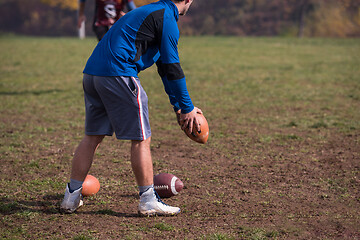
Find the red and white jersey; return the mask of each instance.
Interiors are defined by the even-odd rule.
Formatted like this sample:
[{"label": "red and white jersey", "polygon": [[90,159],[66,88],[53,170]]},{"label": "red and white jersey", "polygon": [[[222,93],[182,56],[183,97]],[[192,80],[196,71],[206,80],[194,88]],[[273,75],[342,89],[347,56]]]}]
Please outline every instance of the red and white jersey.
[{"label": "red and white jersey", "polygon": [[131,2],[133,0],[96,0],[95,17],[94,21],[95,26],[112,26],[121,16],[120,12],[124,9],[125,4],[127,4],[127,2]]}]

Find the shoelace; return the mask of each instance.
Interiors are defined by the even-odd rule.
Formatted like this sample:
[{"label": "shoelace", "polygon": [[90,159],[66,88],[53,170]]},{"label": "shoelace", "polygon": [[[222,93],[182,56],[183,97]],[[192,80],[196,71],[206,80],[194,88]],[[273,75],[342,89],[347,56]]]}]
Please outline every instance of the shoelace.
[{"label": "shoelace", "polygon": [[160,197],[156,191],[154,189],[155,196],[156,194],[157,201],[167,206],[170,206],[168,205],[162,201]]}]

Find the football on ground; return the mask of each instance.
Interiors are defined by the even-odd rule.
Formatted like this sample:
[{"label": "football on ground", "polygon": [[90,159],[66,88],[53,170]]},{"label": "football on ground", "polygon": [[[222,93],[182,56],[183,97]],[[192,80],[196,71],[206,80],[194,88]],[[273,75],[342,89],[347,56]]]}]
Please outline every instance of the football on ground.
[{"label": "football on ground", "polygon": [[154,187],[155,191],[159,194],[160,197],[164,198],[168,198],[178,194],[183,188],[184,186],[183,182],[177,177],[175,175],[167,173],[161,173],[154,176]]},{"label": "football on ground", "polygon": [[197,113],[198,117],[197,119],[201,120],[200,121],[200,131],[198,131],[194,125],[191,133],[188,133],[185,129],[184,131],[187,136],[191,139],[199,143],[204,144],[207,142],[209,134],[209,128],[208,123],[206,119],[203,114]]},{"label": "football on ground", "polygon": [[99,191],[100,187],[100,184],[97,178],[91,175],[87,175],[83,183],[82,187],[82,192],[81,192],[83,196],[91,196],[95,194]]}]

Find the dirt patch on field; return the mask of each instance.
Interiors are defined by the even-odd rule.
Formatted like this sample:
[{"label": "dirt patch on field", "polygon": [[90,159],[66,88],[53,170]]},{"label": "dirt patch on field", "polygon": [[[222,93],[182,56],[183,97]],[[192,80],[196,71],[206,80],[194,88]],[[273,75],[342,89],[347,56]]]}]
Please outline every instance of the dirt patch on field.
[{"label": "dirt patch on field", "polygon": [[[137,191],[129,162],[129,142],[120,142],[113,138],[106,138],[99,149],[91,173],[101,181],[101,191],[93,197],[85,198],[85,204],[76,214],[63,215],[58,212],[59,203],[62,197],[62,192],[39,192],[27,199],[14,202],[12,198],[1,198],[3,219],[18,214],[16,222],[1,221],[2,227],[30,226],[22,230],[25,238],[36,238],[121,239],[294,239],[358,239],[360,235],[360,224],[359,213],[360,205],[359,152],[359,134],[333,134],[327,130],[317,130],[319,135],[326,135],[326,141],[315,140],[306,135],[314,135],[314,132],[308,133],[297,132],[293,129],[279,131],[272,140],[258,139],[259,133],[266,130],[258,130],[227,138],[221,144],[213,145],[210,138],[208,145],[199,145],[179,134],[170,139],[169,134],[161,131],[155,132],[158,137],[153,137],[152,151],[156,173],[164,172],[173,173],[184,181],[185,187],[179,195],[165,200],[167,204],[181,207],[182,213],[175,217],[140,218],[136,215],[138,200]],[[45,157],[51,155],[56,156],[60,164],[69,165],[69,160],[72,150],[59,148],[53,149],[38,153]],[[41,173],[47,176],[68,175],[67,171],[54,168],[53,172]],[[31,181],[32,175],[22,174],[23,181]],[[20,190],[14,192],[14,198],[18,198]]]}]

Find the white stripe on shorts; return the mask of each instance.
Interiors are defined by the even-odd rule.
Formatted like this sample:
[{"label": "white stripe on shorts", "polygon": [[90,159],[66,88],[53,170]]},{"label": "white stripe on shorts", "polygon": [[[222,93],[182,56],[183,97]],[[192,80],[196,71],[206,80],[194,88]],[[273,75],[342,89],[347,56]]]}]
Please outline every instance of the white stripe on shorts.
[{"label": "white stripe on shorts", "polygon": [[145,131],[145,126],[143,120],[144,119],[143,112],[143,108],[141,98],[141,89],[136,80],[134,77],[131,77],[133,81],[137,86],[138,91],[137,96],[137,100],[139,107],[139,113],[141,128],[142,133],[143,137],[143,140],[147,139],[147,137]]}]

